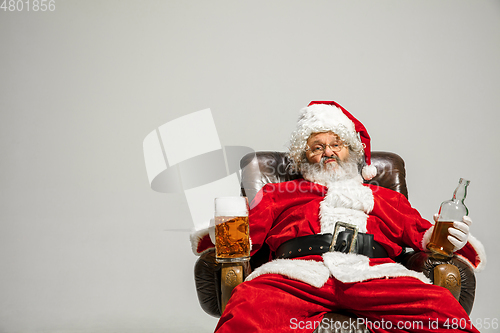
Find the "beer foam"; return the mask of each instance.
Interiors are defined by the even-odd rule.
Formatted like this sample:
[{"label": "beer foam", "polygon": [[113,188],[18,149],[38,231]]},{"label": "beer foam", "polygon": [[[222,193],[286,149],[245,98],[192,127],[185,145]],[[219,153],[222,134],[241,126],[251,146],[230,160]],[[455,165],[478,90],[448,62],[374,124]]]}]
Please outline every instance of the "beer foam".
[{"label": "beer foam", "polygon": [[215,216],[248,216],[248,205],[246,197],[220,197],[215,199]]}]

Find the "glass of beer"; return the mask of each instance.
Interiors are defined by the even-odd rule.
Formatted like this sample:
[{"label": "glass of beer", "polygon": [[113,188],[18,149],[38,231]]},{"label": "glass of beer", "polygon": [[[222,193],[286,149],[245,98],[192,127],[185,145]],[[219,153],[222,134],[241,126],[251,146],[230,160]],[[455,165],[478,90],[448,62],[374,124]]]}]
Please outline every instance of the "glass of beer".
[{"label": "glass of beer", "polygon": [[248,219],[249,205],[246,197],[221,197],[215,199],[215,220],[216,260],[221,263],[246,261],[250,259],[249,224]]}]

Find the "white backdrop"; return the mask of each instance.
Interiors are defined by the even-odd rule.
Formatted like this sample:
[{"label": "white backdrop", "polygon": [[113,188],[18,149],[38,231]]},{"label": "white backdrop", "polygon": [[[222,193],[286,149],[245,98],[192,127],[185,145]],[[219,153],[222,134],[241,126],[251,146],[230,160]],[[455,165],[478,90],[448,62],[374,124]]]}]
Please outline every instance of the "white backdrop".
[{"label": "white backdrop", "polygon": [[450,198],[460,176],[471,180],[467,202],[473,222],[472,233],[483,242],[490,259],[485,271],[477,275],[478,286],[472,317],[474,323],[500,317],[497,255],[499,251],[498,194],[500,76],[500,1],[475,0],[384,1],[57,1],[54,12],[0,10],[0,204],[0,332],[211,332],[217,323],[198,306],[192,272],[196,258],[191,252],[187,231],[192,225],[189,211],[183,194],[160,194],[149,189],[141,144],[146,135],[158,126],[200,109],[211,108],[222,145],[242,145],[258,150],[284,150],[299,109],[312,100],[336,100],[364,123],[372,137],[373,149],[398,152],[406,161],[410,202],[429,220],[442,201]]}]

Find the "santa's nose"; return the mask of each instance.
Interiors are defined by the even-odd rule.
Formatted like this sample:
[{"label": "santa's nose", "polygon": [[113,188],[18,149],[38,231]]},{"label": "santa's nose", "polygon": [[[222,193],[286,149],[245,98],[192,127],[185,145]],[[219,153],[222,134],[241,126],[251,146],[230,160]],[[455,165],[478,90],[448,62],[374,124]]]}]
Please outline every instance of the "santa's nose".
[{"label": "santa's nose", "polygon": [[328,146],[326,146],[323,153],[325,155],[323,156],[331,157],[335,155],[335,152]]}]

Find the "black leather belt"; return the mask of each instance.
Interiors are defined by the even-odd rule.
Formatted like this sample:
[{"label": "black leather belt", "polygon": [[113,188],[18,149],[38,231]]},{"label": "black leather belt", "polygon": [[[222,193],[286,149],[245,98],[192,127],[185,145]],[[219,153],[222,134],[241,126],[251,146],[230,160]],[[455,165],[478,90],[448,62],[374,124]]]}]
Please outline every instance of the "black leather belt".
[{"label": "black leather belt", "polygon": [[[310,255],[320,255],[326,252],[335,251],[346,253],[352,253],[361,254],[371,258],[388,258],[387,251],[379,243],[375,241],[372,234],[360,233],[355,230],[347,230],[338,232],[336,226],[334,234],[320,234],[298,237],[287,241],[280,245],[275,253],[275,258],[282,259],[293,258]],[[353,247],[352,240],[356,233],[356,240]],[[337,235],[336,240],[334,235]]]}]

